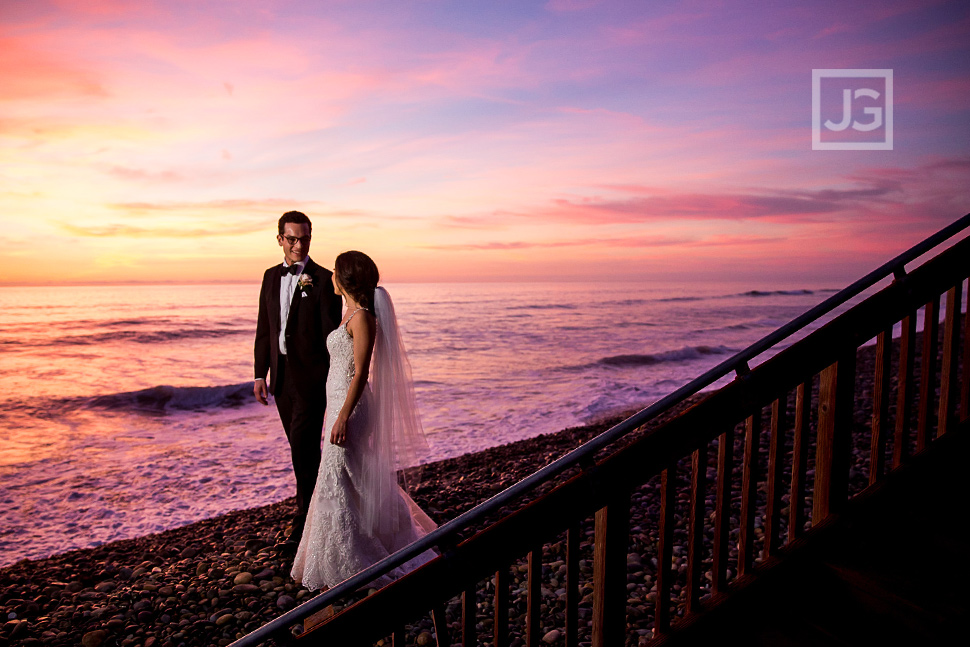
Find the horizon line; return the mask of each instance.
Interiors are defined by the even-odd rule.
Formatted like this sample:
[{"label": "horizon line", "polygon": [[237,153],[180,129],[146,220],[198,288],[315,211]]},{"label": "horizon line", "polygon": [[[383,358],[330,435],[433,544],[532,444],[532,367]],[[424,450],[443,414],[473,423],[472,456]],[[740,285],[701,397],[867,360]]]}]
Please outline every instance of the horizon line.
[{"label": "horizon line", "polygon": [[[582,284],[641,283],[647,281],[666,284],[680,284],[698,281],[692,278],[659,280],[646,278],[614,278],[594,280],[586,278],[560,278],[556,279],[539,279],[525,280],[503,279],[473,280],[399,280],[381,281],[379,285],[414,284],[430,285],[441,284],[527,284],[531,283],[556,284]],[[165,281],[161,280],[149,281],[70,281],[54,283],[0,282],[0,288],[107,287],[129,287],[138,286],[142,287],[167,286],[209,286],[229,284],[260,286],[261,280],[230,279],[217,281]],[[740,278],[735,280],[723,279],[718,283],[741,284],[752,284],[760,279]],[[837,290],[842,288],[826,286],[791,288],[786,289],[827,290]],[[775,283],[787,285],[797,285],[792,281],[779,280]],[[809,278],[796,284],[811,284],[813,280]]]}]

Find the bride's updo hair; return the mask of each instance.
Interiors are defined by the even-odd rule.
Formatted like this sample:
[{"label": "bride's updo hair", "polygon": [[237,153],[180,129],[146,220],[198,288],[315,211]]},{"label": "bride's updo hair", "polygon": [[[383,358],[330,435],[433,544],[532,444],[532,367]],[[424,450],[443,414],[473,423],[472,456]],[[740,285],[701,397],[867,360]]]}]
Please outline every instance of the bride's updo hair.
[{"label": "bride's updo hair", "polygon": [[374,306],[374,292],[380,279],[378,268],[370,257],[360,251],[347,251],[337,256],[334,265],[334,271],[338,282],[343,291],[350,296],[362,306],[373,312]]}]

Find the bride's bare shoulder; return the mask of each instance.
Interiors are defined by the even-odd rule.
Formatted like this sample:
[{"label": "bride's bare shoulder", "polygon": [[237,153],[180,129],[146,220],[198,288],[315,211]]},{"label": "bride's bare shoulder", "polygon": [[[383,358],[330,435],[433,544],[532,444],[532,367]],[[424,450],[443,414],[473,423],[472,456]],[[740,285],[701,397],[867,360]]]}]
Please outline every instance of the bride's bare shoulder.
[{"label": "bride's bare shoulder", "polygon": [[376,319],[372,313],[366,309],[362,308],[353,314],[345,325],[352,338],[362,334],[366,338],[373,338],[376,331]]}]

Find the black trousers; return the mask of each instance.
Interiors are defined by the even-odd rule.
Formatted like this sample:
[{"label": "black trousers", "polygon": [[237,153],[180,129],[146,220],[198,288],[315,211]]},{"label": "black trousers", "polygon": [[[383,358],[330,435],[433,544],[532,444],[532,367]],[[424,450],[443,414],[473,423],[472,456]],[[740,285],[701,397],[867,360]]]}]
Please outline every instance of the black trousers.
[{"label": "black trousers", "polygon": [[301,532],[307,515],[309,503],[314,489],[321,458],[321,441],[325,412],[325,401],[324,392],[311,403],[298,394],[295,381],[287,376],[285,355],[278,358],[277,373],[277,383],[273,388],[275,401],[286,436],[290,446],[292,463],[296,480],[296,500],[299,511],[294,525],[297,532]]}]

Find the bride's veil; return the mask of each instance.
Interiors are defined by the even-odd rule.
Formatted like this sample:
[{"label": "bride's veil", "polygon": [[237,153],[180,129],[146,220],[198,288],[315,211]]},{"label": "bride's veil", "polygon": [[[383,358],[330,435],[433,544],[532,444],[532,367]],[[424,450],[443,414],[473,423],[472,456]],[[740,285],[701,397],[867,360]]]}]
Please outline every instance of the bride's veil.
[{"label": "bride's veil", "polygon": [[397,532],[403,520],[399,518],[397,470],[413,466],[426,454],[427,445],[415,404],[410,366],[390,296],[383,287],[376,287],[374,299],[374,312],[377,322],[377,328],[371,375],[371,385],[374,405],[371,421],[374,426],[363,458],[361,515],[362,530],[369,535]]}]

